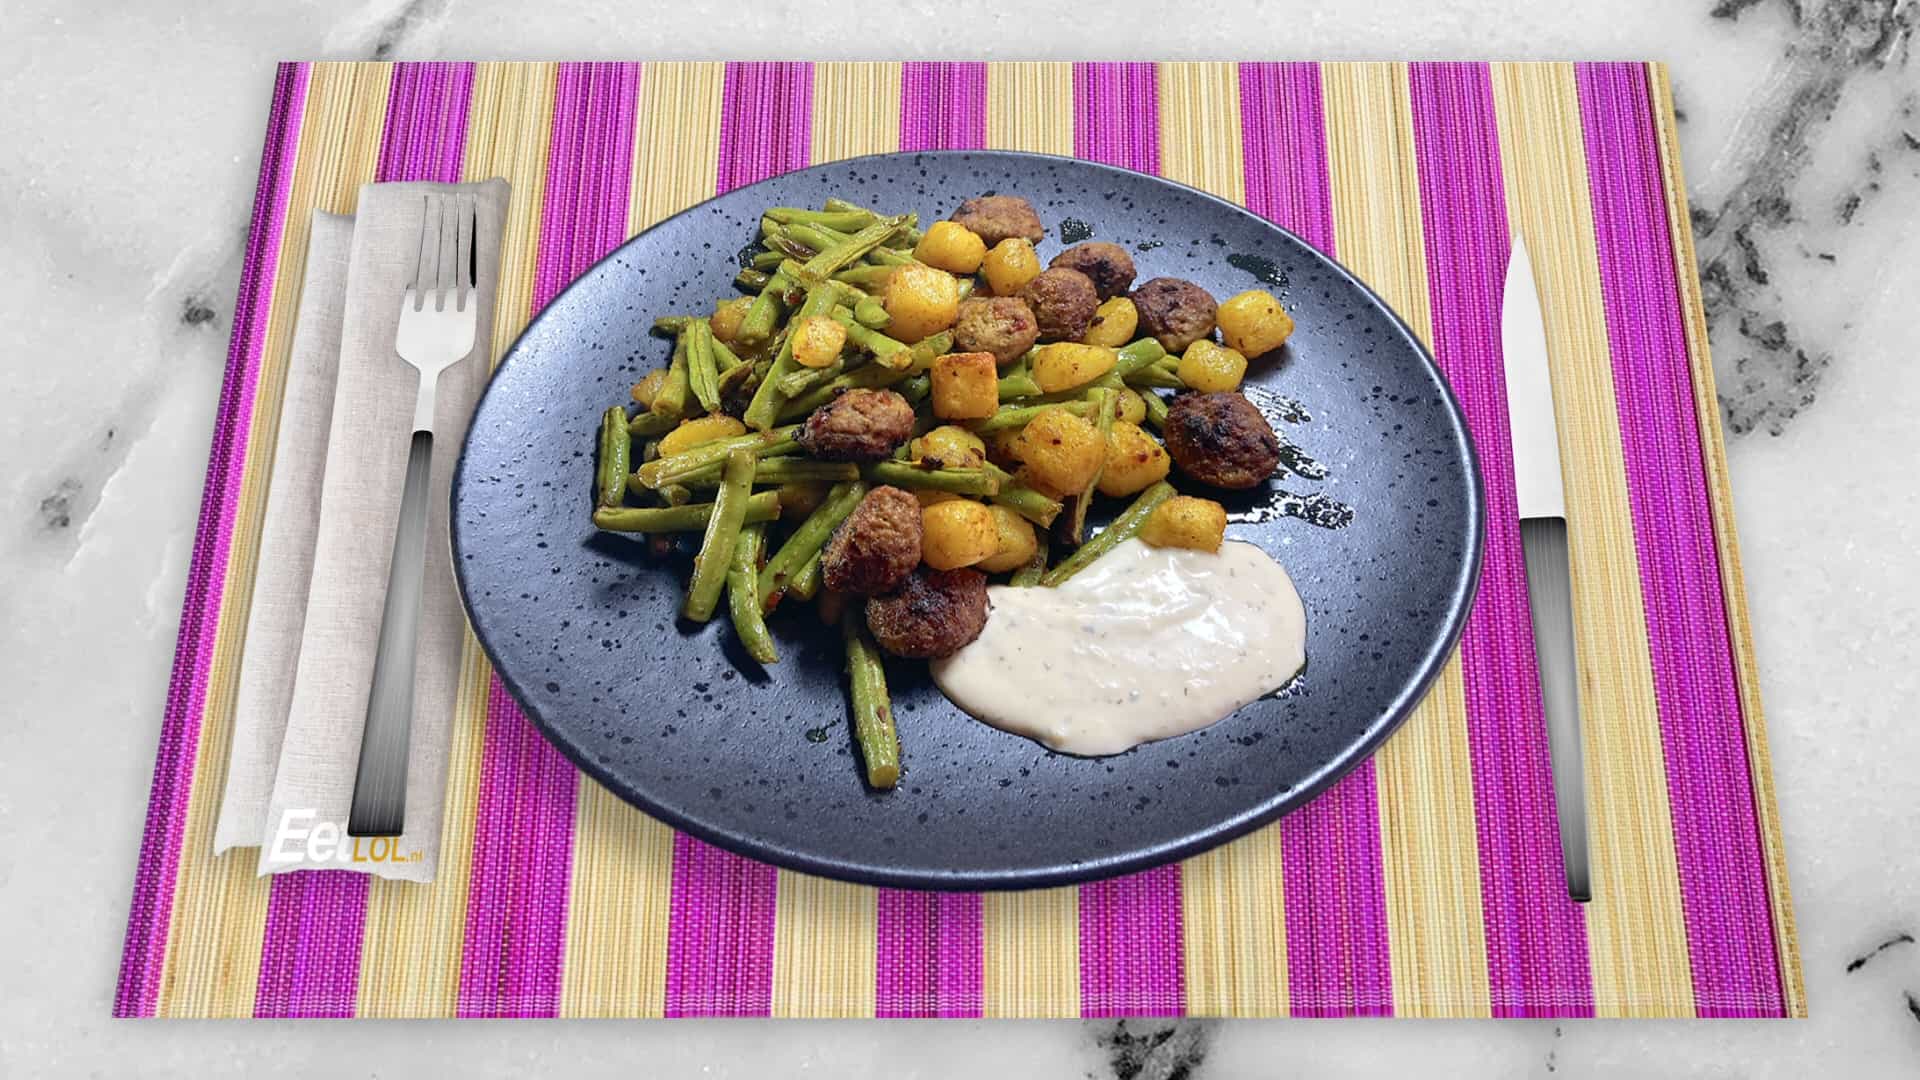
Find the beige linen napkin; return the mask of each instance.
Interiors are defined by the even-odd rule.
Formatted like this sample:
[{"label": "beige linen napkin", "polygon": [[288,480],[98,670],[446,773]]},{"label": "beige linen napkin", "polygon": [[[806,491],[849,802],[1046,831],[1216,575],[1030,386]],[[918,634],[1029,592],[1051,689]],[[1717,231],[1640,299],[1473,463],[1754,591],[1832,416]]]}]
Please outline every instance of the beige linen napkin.
[{"label": "beige linen napkin", "polygon": [[[311,568],[271,789],[252,842],[260,844],[260,873],[320,868],[350,868],[397,880],[430,881],[436,870],[454,705],[466,626],[451,567],[447,514],[450,480],[470,415],[488,379],[500,246],[509,191],[504,180],[470,184],[393,183],[365,185],[360,191],[340,309],[338,363],[327,430],[317,518],[310,520]],[[423,599],[409,762],[405,833],[399,838],[351,841],[345,833],[404,478],[418,376],[394,351],[401,296],[414,271],[426,194],[472,193],[477,209],[478,325],[473,352],[441,375],[437,393]],[[237,715],[236,725],[275,723],[270,716]],[[259,574],[272,572],[263,549]],[[243,674],[255,657],[243,657]]]}]

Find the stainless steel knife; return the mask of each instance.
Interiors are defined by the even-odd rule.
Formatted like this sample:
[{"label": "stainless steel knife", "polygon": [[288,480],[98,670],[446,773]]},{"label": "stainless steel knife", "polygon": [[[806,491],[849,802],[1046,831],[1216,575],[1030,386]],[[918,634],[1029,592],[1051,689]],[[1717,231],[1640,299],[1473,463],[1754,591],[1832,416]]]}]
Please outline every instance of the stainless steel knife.
[{"label": "stainless steel knife", "polygon": [[1542,307],[1524,238],[1515,237],[1504,288],[1502,314],[1502,345],[1520,527],[1545,724],[1547,729],[1566,884],[1570,898],[1583,903],[1592,897],[1578,683],[1578,661],[1573,630],[1571,582],[1564,485]]}]

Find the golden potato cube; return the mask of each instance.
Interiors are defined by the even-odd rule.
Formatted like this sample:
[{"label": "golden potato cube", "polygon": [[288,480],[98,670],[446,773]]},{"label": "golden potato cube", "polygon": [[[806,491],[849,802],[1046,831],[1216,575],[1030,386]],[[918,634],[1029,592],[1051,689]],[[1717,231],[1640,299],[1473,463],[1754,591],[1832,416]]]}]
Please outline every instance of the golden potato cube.
[{"label": "golden potato cube", "polygon": [[941,419],[955,420],[984,418],[993,414],[998,408],[998,373],[994,356],[990,353],[959,353],[944,355],[935,360],[931,373],[931,394],[934,414]]},{"label": "golden potato cube", "polygon": [[981,438],[973,432],[954,425],[943,425],[932,429],[914,441],[912,451],[914,457],[922,461],[938,461],[941,468],[982,468],[986,461],[986,448]]},{"label": "golden potato cube", "polygon": [[916,263],[899,266],[886,278],[883,302],[889,316],[887,333],[898,340],[913,343],[952,326],[957,317],[959,302],[958,282],[950,273]]},{"label": "golden potato cube", "polygon": [[643,408],[649,408],[669,373],[666,368],[658,368],[650,371],[632,386],[631,395],[634,401]]},{"label": "golden potato cube", "polygon": [[1248,357],[1260,356],[1280,347],[1294,331],[1294,321],[1275,297],[1263,290],[1248,290],[1232,297],[1220,304],[1216,312],[1216,320],[1227,346]]},{"label": "golden potato cube", "polygon": [[1139,539],[1152,546],[1184,548],[1216,553],[1223,540],[1227,519],[1226,510],[1221,504],[1212,500],[1187,496],[1173,496],[1156,508],[1141,528]]},{"label": "golden potato cube", "polygon": [[790,332],[793,358],[804,367],[816,369],[829,367],[839,358],[847,339],[846,329],[831,317],[822,315],[812,315],[798,321]]},{"label": "golden potato cube", "polygon": [[985,504],[967,499],[954,499],[922,507],[922,560],[937,571],[973,565],[993,555],[999,547],[999,536],[993,514]]},{"label": "golden potato cube", "polygon": [[1145,401],[1139,393],[1130,387],[1122,387],[1115,396],[1115,419],[1138,425],[1144,421],[1146,413]]},{"label": "golden potato cube", "polygon": [[1247,367],[1247,358],[1236,350],[1225,347],[1203,338],[1190,344],[1181,356],[1176,368],[1176,373],[1189,389],[1205,393],[1234,391],[1238,389]]},{"label": "golden potato cube", "polygon": [[1029,485],[1057,498],[1082,491],[1100,469],[1107,457],[1107,449],[1096,427],[1088,421],[1063,409],[1049,409],[1038,415],[1023,428],[1018,448],[1023,465],[1021,474]]},{"label": "golden potato cube", "polygon": [[1016,467],[1020,464],[1020,441],[1024,428],[1007,428],[992,433],[987,442],[989,460],[1008,469]]},{"label": "golden potato cube", "polygon": [[1038,550],[1038,542],[1032,525],[1017,513],[1003,506],[995,505],[990,507],[997,532],[998,546],[992,555],[974,565],[982,571],[993,573],[1015,570],[1029,562]]},{"label": "golden potato cube", "polygon": [[999,296],[1015,296],[1041,272],[1041,264],[1031,242],[1023,238],[1015,237],[1003,240],[989,251],[983,261],[981,269],[991,292]]},{"label": "golden potato cube", "polygon": [[1069,342],[1058,342],[1040,346],[1034,353],[1031,365],[1032,377],[1043,393],[1053,393],[1086,384],[1114,369],[1117,363],[1117,352],[1108,347]]},{"label": "golden potato cube", "polygon": [[734,299],[717,301],[709,323],[715,338],[731,346],[736,341],[739,329],[747,314],[752,302],[752,298],[743,296]]},{"label": "golden potato cube", "polygon": [[1113,296],[1099,305],[1082,340],[1085,344],[1118,348],[1132,341],[1138,325],[1138,312],[1132,300],[1125,296]]},{"label": "golden potato cube", "polygon": [[940,221],[930,225],[914,251],[914,256],[921,262],[956,275],[971,275],[978,270],[987,253],[987,248],[982,238],[958,222]]},{"label": "golden potato cube", "polygon": [[745,434],[746,428],[740,420],[726,415],[711,415],[683,421],[660,440],[659,452],[662,457],[670,456],[710,441]]},{"label": "golden potato cube", "polygon": [[1162,445],[1134,422],[1116,420],[1108,437],[1108,456],[1098,481],[1098,491],[1107,496],[1125,496],[1134,494],[1165,478],[1170,469],[1170,457]]}]

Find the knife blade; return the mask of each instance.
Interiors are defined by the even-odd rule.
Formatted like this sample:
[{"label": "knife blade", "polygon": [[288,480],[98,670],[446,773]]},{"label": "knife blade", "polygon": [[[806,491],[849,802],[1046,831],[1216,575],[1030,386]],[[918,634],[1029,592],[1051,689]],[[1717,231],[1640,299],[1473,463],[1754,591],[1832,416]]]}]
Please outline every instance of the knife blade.
[{"label": "knife blade", "polygon": [[1524,238],[1515,237],[1504,287],[1502,309],[1502,348],[1514,466],[1516,498],[1543,710],[1547,732],[1566,884],[1570,898],[1583,903],[1591,899],[1585,784],[1578,690],[1578,656],[1574,641],[1570,567],[1564,483],[1542,305]]}]

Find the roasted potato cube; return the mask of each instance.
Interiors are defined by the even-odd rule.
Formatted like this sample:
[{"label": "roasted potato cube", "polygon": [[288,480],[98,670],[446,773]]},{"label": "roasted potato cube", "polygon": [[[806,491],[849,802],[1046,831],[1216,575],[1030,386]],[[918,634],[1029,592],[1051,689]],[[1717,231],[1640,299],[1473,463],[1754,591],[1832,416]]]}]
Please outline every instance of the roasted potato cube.
[{"label": "roasted potato cube", "polygon": [[1099,305],[1082,340],[1085,344],[1118,348],[1131,342],[1138,326],[1138,312],[1132,300],[1125,296],[1114,296]]},{"label": "roasted potato cube", "polygon": [[985,443],[975,433],[954,425],[943,425],[932,429],[913,442],[912,451],[915,457],[923,461],[937,460],[942,468],[979,468],[984,466],[986,459]]},{"label": "roasted potato cube", "polygon": [[1177,365],[1176,373],[1189,389],[1205,393],[1237,391],[1247,368],[1247,359],[1242,353],[1204,338],[1193,342],[1187,347]]},{"label": "roasted potato cube", "polygon": [[1129,387],[1124,387],[1117,392],[1115,399],[1115,419],[1138,425],[1144,421],[1146,413],[1146,404],[1140,393]]},{"label": "roasted potato cube", "polygon": [[847,340],[846,328],[829,316],[814,315],[798,321],[790,332],[793,358],[804,367],[817,369],[829,367],[839,358]]},{"label": "roasted potato cube", "polygon": [[743,423],[734,417],[723,415],[710,415],[684,421],[660,440],[661,457],[667,457],[709,441],[744,434],[746,429]]},{"label": "roasted potato cube", "polygon": [[651,404],[665,380],[668,373],[666,368],[658,368],[650,371],[633,386],[631,392],[632,399],[643,408],[649,408]]},{"label": "roasted potato cube", "polygon": [[992,433],[987,440],[988,458],[994,463],[1008,469],[1016,468],[1020,463],[1020,442],[1024,428],[1007,428]]},{"label": "roasted potato cube", "polygon": [[934,415],[947,420],[986,418],[997,410],[999,393],[997,365],[992,353],[960,353],[944,355],[935,360],[931,373],[931,392]]},{"label": "roasted potato cube", "polygon": [[971,275],[978,270],[987,252],[987,247],[981,237],[960,223],[952,221],[940,221],[932,224],[914,250],[915,258],[929,265],[956,275]]},{"label": "roasted potato cube", "polygon": [[743,296],[735,299],[716,301],[710,324],[714,337],[731,346],[736,340],[739,329],[752,303],[752,298]]},{"label": "roasted potato cube", "polygon": [[1043,393],[1052,393],[1083,385],[1111,371],[1117,365],[1117,353],[1112,348],[1069,342],[1058,342],[1040,346],[1034,352],[1031,367],[1032,378]]},{"label": "roasted potato cube", "polygon": [[1080,492],[1100,469],[1107,456],[1107,449],[1094,424],[1063,409],[1048,409],[1024,426],[1017,450],[1023,465],[1021,473],[1028,484],[1056,498]]},{"label": "roasted potato cube", "polygon": [[1015,237],[1003,240],[992,248],[984,258],[981,269],[992,293],[999,296],[1015,296],[1041,272],[1041,265],[1031,242],[1023,238]]},{"label": "roasted potato cube", "polygon": [[1135,423],[1116,419],[1108,438],[1108,456],[1098,482],[1099,493],[1110,496],[1125,496],[1134,494],[1165,478],[1169,472],[1171,460],[1163,446]]},{"label": "roasted potato cube", "polygon": [[912,343],[952,326],[956,320],[959,304],[958,282],[950,273],[916,263],[899,266],[888,275],[884,291],[884,304],[889,316],[887,334],[901,341]]},{"label": "roasted potato cube", "polygon": [[967,499],[955,499],[924,506],[922,510],[922,560],[935,570],[947,570],[974,565],[996,553],[999,546],[999,535],[994,516],[986,504]]},{"label": "roasted potato cube", "polygon": [[1259,356],[1280,347],[1294,331],[1294,320],[1275,297],[1263,290],[1249,290],[1229,298],[1218,307],[1216,319],[1226,345],[1249,357]]},{"label": "roasted potato cube", "polygon": [[1017,513],[1003,506],[995,505],[990,507],[997,532],[998,546],[993,554],[975,564],[982,571],[995,573],[1016,570],[1031,560],[1038,549],[1037,539],[1032,525]]},{"label": "roasted potato cube", "polygon": [[1187,496],[1173,496],[1154,510],[1142,527],[1138,538],[1154,547],[1174,547],[1216,552],[1223,540],[1227,519],[1226,510],[1221,504],[1212,500]]}]

